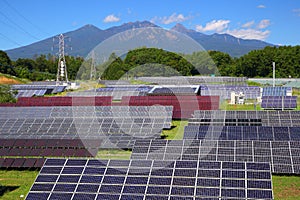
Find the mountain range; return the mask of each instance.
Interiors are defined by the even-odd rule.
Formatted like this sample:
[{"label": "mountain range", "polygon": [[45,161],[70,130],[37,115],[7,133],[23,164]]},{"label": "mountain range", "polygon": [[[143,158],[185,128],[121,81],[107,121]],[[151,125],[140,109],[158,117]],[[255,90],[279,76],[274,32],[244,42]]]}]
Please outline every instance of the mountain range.
[{"label": "mountain range", "polygon": [[[210,35],[204,34],[191,29],[188,29],[181,24],[176,24],[171,30],[186,34],[200,44],[205,50],[214,50],[224,52],[234,57],[239,57],[253,50],[261,49],[267,46],[273,46],[275,45],[258,40],[248,40],[237,38],[228,34],[217,34],[217,33]],[[114,26],[110,28],[103,30],[93,25],[86,25],[76,30],[64,33],[62,34],[67,38],[71,38],[70,46],[72,47],[72,50],[68,51],[68,55],[85,57],[96,45],[108,38],[116,34],[135,28],[160,27],[148,21],[136,22],[125,23],[119,26]],[[19,48],[7,50],[6,52],[13,61],[19,58],[32,58],[38,55],[43,54],[47,55],[56,53],[52,49],[54,43],[53,40],[54,36]],[[67,46],[65,50],[68,50]]]}]

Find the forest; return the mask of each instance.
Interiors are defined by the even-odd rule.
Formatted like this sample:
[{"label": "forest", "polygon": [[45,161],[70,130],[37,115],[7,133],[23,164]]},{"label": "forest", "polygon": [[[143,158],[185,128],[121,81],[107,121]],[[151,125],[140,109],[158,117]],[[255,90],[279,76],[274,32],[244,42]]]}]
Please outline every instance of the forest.
[{"label": "forest", "polygon": [[[113,80],[119,79],[126,75],[131,77],[140,76],[163,76],[182,75],[186,76],[195,75],[208,75],[212,74],[226,76],[234,76],[239,77],[243,76],[251,78],[254,77],[272,77],[272,62],[276,62],[276,77],[281,78],[286,78],[291,77],[296,78],[300,78],[300,46],[274,46],[252,51],[245,55],[235,59],[228,54],[219,51],[195,52],[189,55],[181,55],[160,49],[150,48],[141,48],[129,51],[126,55],[119,57],[113,52],[106,62],[95,66],[97,73],[94,78]],[[39,55],[32,59],[24,58],[20,58],[13,62],[4,51],[0,51],[0,72],[6,74],[28,79],[33,81],[50,80],[55,79],[57,71],[57,67],[58,59],[52,55]],[[69,79],[72,80],[81,79],[86,80],[90,79],[90,73],[92,61],[91,59],[84,60],[84,58],[78,57],[66,56],[66,60]]]}]

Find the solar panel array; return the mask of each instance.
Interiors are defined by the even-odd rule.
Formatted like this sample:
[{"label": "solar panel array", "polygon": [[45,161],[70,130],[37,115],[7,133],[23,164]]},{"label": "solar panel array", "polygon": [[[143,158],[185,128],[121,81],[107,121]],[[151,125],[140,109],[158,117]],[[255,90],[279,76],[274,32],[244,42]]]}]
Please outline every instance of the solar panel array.
[{"label": "solar panel array", "polygon": [[233,85],[238,84],[246,84],[247,78],[245,77],[217,77],[199,76],[174,76],[170,77],[139,77],[135,79],[140,80],[146,82],[163,85],[189,85],[193,84],[193,85],[197,84],[206,83],[229,83]]},{"label": "solar panel array", "polygon": [[297,108],[297,96],[263,96],[262,99],[261,107],[265,109],[293,109]]},{"label": "solar panel array", "polygon": [[184,86],[179,87],[169,86],[156,86],[150,91],[149,91],[148,95],[162,95],[160,96],[169,95],[197,95],[199,91],[199,87],[197,86],[190,86],[182,87]]},{"label": "solar panel array", "polygon": [[70,92],[66,95],[71,96],[112,96],[114,100],[121,100],[123,96],[144,96],[153,88],[149,86],[136,86],[132,85],[134,86],[129,86],[125,87],[125,86],[114,87],[110,87],[98,88],[95,90],[90,90],[79,92]]},{"label": "solar panel array", "polygon": [[189,124],[200,125],[218,125],[225,126],[227,122],[229,126],[234,124],[239,125],[239,124],[244,125],[251,125],[251,124],[255,126],[259,125],[266,126],[291,126],[300,127],[300,111],[220,111],[222,110],[215,111],[199,110],[195,110],[194,113],[193,118],[189,120]]},{"label": "solar panel array", "polygon": [[231,92],[234,92],[238,94],[241,92],[245,95],[245,99],[255,99],[260,96],[260,87],[254,86],[249,86],[229,85],[201,85],[200,87],[200,91],[201,95],[220,95],[221,98],[226,99],[231,99]]},{"label": "solar panel array", "polygon": [[289,92],[291,95],[292,89],[291,87],[264,87],[263,89],[262,96],[287,96]]},{"label": "solar panel array", "polygon": [[252,140],[273,141],[300,141],[300,127],[279,127],[257,126],[201,126],[189,125],[185,126],[183,139],[201,139],[224,140]]},{"label": "solar panel array", "polygon": [[228,140],[227,141],[215,140],[171,140],[167,141],[157,140],[139,140],[136,141],[132,152],[131,159],[143,160],[141,159],[150,160],[192,160],[215,161],[246,162],[267,162],[271,163],[271,168],[273,173],[296,174],[300,174],[300,141],[240,141],[236,140],[232,141]]},{"label": "solar panel array", "polygon": [[79,139],[0,139],[0,157],[60,157],[95,157],[97,154],[100,147],[102,143],[102,140],[96,139],[92,139],[86,140],[78,138]]},{"label": "solar panel array", "polygon": [[34,169],[42,167],[46,159],[44,158],[0,158],[0,164],[1,168],[8,169],[12,169],[10,168],[17,169],[29,169],[34,168]]},{"label": "solar panel array", "polygon": [[173,106],[173,115],[172,117],[176,119],[188,118],[192,117],[192,112],[193,114],[195,110],[215,110],[219,109],[219,97],[217,96],[199,96],[195,95],[191,96],[174,96],[171,95],[167,96],[131,96],[133,97],[126,96],[122,98],[122,102],[130,106],[147,106],[156,105]]},{"label": "solar panel array", "polygon": [[52,85],[42,85],[36,84],[38,85],[32,84],[28,84],[30,85],[25,84],[22,84],[18,85],[12,85],[11,89],[18,91],[18,93],[16,96],[16,98],[23,97],[42,96],[48,93],[48,94],[53,93],[53,94],[61,92],[65,90],[66,86]]},{"label": "solar panel array", "polygon": [[24,97],[40,96],[42,96],[46,94],[47,90],[18,90],[18,94],[16,94],[15,98]]},{"label": "solar panel array", "polygon": [[47,159],[45,163],[26,198],[27,200],[38,199],[42,200],[47,199],[107,199],[111,200],[118,199],[132,199],[136,200],[143,199],[158,199],[162,200],[167,199],[217,199],[221,198],[232,199],[273,199],[270,169],[269,163],[220,162],[186,161],[168,161],[170,162],[150,160],[146,161],[140,160],[103,160]]},{"label": "solar panel array", "polygon": [[45,106],[110,106],[112,103],[112,97],[108,96],[78,97],[57,96],[53,96],[55,97],[44,97],[40,98],[34,97],[20,97],[16,103],[2,103],[1,102],[0,107],[28,107],[36,106],[34,107]]},{"label": "solar panel array", "polygon": [[162,129],[171,127],[172,113],[172,107],[168,106],[153,106],[149,107],[141,106],[135,106],[129,107],[123,106],[103,107],[27,107],[23,108],[19,107],[4,107],[0,108],[0,138],[39,139],[102,139],[101,147],[112,147],[127,148],[132,146],[135,139],[140,138],[160,138]]}]

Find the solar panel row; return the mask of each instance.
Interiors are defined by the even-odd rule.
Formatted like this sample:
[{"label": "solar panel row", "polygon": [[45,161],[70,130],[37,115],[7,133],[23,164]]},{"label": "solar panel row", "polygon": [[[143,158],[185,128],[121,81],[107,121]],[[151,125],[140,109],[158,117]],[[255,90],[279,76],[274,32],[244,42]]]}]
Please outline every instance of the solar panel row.
[{"label": "solar panel row", "polygon": [[288,109],[293,109],[297,108],[297,96],[263,96],[262,99],[261,107],[265,109],[283,109],[281,108]]},{"label": "solar panel row", "polygon": [[56,107],[0,107],[0,119],[15,118],[25,119],[32,118],[46,118],[44,117],[59,118],[67,117],[76,118],[92,118],[99,117],[99,122],[103,119],[109,118],[108,120],[118,119],[119,124],[125,117],[124,123],[129,123],[133,120],[139,119],[148,122],[150,122],[158,118],[160,122],[161,121],[165,122],[165,128],[170,128],[172,112],[173,109],[172,106],[160,106],[155,105],[151,106],[97,106],[93,107],[89,106],[74,106],[70,107],[66,106]]},{"label": "solar panel row", "polygon": [[202,139],[223,140],[251,140],[274,141],[300,141],[300,127],[277,127],[255,126],[201,126],[189,125],[185,127],[183,139]]},{"label": "solar panel row", "polygon": [[152,83],[164,85],[185,85],[205,83],[223,83],[242,84],[246,84],[247,78],[245,77],[208,77],[202,76],[198,77],[194,76],[189,77],[185,76],[173,76],[171,77],[138,77],[137,80],[139,80]]},{"label": "solar panel row", "polygon": [[288,93],[291,93],[292,89],[291,87],[281,87],[278,86],[274,87],[264,87],[263,89],[262,96],[287,96]]},{"label": "solar panel row", "polygon": [[62,139],[0,139],[0,157],[16,156],[21,157],[35,156],[42,157],[47,157],[51,156],[56,157],[95,157],[101,145],[102,141],[100,140],[84,140],[76,139],[72,140]]},{"label": "solar panel row", "polygon": [[260,87],[255,86],[251,86],[227,85],[201,85],[200,88],[200,94],[203,95],[213,96],[214,95],[220,96],[223,99],[231,99],[231,92],[234,92],[238,94],[241,92],[245,95],[245,99],[255,99],[258,97],[260,97]]},{"label": "solar panel row", "polygon": [[26,199],[54,199],[60,197],[70,199],[77,199],[81,198],[86,199],[145,199],[212,199],[224,198],[237,199],[273,199],[270,169],[269,163],[220,162],[187,161],[119,160],[98,160],[48,159],[45,163],[34,183]]},{"label": "solar panel row", "polygon": [[17,103],[5,104],[0,104],[1,107],[6,106],[15,106],[19,107],[26,106],[104,106],[111,105],[112,103],[112,97],[109,96],[105,97],[106,96],[100,97],[102,96],[96,97],[69,97],[65,96],[59,97],[60,96],[57,96],[53,97],[45,97],[41,98],[31,97],[19,97]]},{"label": "solar panel row", "polygon": [[24,169],[33,168],[41,168],[43,165],[46,159],[44,158],[0,158],[0,168],[5,169],[10,168],[8,169],[15,168],[20,168]]},{"label": "solar panel row", "polygon": [[[205,124],[209,123],[209,125],[213,125],[217,123],[221,125],[225,125],[227,119],[228,123],[230,119],[234,124],[234,121],[238,123],[239,122],[243,123],[243,120],[247,120],[245,124],[249,122],[249,125],[253,123],[256,124],[257,120],[261,120],[261,126],[291,126],[300,127],[300,111],[227,111],[217,110],[213,111],[203,110],[195,110],[194,113],[193,118],[189,119],[189,122],[196,124],[198,123],[201,124],[204,122]],[[201,123],[201,119],[203,120]]]},{"label": "solar panel row", "polygon": [[184,118],[189,118],[191,117],[194,110],[214,110],[219,109],[219,97],[217,96],[199,96],[193,95],[195,96],[140,96],[124,97],[122,98],[122,102],[127,104],[130,106],[149,106],[156,105],[173,106],[173,115],[172,117],[177,119]]},{"label": "solar panel row", "polygon": [[148,140],[140,141],[136,141],[132,152],[131,159],[160,160],[193,160],[216,161],[261,162],[267,162],[271,163],[271,168],[273,173],[296,174],[300,174],[300,141],[241,141],[193,140],[174,140],[170,141],[154,140]]}]

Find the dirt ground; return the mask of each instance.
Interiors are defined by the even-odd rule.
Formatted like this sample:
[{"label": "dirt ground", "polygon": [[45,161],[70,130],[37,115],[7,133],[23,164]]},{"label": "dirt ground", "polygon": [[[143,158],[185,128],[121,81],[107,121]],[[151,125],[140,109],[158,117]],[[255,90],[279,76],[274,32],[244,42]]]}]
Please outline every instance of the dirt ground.
[{"label": "dirt ground", "polygon": [[20,84],[20,82],[14,79],[8,78],[4,76],[0,76],[0,84]]}]

